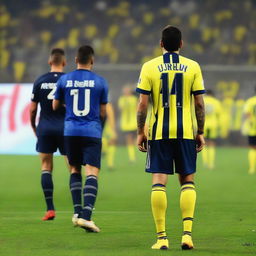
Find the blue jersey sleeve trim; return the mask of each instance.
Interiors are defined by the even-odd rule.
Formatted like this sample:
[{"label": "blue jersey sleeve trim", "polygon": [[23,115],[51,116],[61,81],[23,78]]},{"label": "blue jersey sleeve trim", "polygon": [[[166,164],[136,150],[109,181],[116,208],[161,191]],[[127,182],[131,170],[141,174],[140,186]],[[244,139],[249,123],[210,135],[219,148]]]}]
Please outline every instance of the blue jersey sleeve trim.
[{"label": "blue jersey sleeve trim", "polygon": [[144,90],[139,88],[136,88],[136,92],[142,94],[150,95],[151,91]]},{"label": "blue jersey sleeve trim", "polygon": [[198,91],[193,91],[192,94],[194,95],[205,94],[206,91],[204,90],[196,90]]}]

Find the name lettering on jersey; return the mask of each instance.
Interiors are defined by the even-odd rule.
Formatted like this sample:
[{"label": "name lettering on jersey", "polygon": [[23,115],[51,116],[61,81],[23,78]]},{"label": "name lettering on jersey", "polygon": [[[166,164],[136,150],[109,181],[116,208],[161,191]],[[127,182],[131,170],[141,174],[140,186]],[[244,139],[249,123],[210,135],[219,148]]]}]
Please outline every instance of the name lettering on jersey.
[{"label": "name lettering on jersey", "polygon": [[163,72],[171,70],[176,71],[186,72],[188,67],[189,66],[181,64],[179,63],[164,63],[166,64],[162,64],[158,65],[159,72]]},{"label": "name lettering on jersey", "polygon": [[95,86],[95,81],[93,80],[88,80],[80,81],[74,80],[76,81],[71,80],[67,80],[66,87],[71,87],[78,88],[76,87],[82,88],[86,87],[89,88],[87,87],[91,88]]},{"label": "name lettering on jersey", "polygon": [[56,87],[56,83],[42,83],[40,88],[43,89],[54,89]]}]

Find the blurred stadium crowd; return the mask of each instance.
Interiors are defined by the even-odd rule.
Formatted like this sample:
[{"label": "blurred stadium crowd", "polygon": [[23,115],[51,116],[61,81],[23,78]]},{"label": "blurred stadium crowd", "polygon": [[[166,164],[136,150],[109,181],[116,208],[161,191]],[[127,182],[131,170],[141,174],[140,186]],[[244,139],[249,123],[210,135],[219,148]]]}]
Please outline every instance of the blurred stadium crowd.
[{"label": "blurred stadium crowd", "polygon": [[78,46],[85,43],[90,44],[94,47],[97,54],[97,63],[141,63],[155,56],[160,54],[158,43],[163,24],[170,24],[180,27],[183,32],[185,43],[184,49],[182,53],[197,61],[201,64],[256,64],[256,44],[253,32],[256,28],[256,0],[234,0],[230,1],[214,0],[209,1],[197,0],[171,0],[153,1],[143,0],[139,1],[133,0],[128,1],[106,0],[91,1],[87,0],[61,0],[25,1],[5,0],[0,2],[0,82],[32,82],[36,76],[48,69],[45,59],[51,47],[61,47],[65,49],[69,60],[72,65],[75,52]]}]

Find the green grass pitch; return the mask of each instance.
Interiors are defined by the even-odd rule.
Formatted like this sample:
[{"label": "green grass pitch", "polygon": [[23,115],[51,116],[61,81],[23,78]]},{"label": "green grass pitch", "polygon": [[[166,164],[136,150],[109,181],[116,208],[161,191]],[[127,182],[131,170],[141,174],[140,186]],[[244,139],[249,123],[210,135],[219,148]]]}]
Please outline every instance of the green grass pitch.
[{"label": "green grass pitch", "polygon": [[186,255],[209,256],[235,255],[239,256],[250,255],[256,255],[256,175],[247,175],[247,148],[218,148],[216,169],[212,171],[202,168],[200,155],[196,180],[197,194],[198,198],[193,231],[193,239],[196,248],[192,251],[181,251],[180,244],[182,227],[179,206],[179,187],[176,175],[170,177],[167,189],[168,197],[167,230],[170,241],[170,251],[154,251],[149,248],[155,241],[155,231],[150,206],[151,176],[144,172],[145,154],[137,152],[137,164],[130,164],[126,158],[126,148],[119,148],[116,157],[116,168],[112,171],[107,170],[104,158],[102,165],[102,170],[99,182],[99,193],[94,214],[94,220],[101,227],[102,232],[98,234],[85,233],[82,229],[73,227],[71,222],[72,210],[71,198],[69,190],[69,175],[62,157],[56,157],[54,177],[55,190],[54,194],[57,216],[54,221],[42,222],[41,218],[45,210],[45,206],[40,185],[40,171],[39,160],[37,156],[0,156],[0,255],[9,256],[44,256],[48,255],[61,256],[124,256],[128,255],[135,256],[167,255],[174,256]]}]

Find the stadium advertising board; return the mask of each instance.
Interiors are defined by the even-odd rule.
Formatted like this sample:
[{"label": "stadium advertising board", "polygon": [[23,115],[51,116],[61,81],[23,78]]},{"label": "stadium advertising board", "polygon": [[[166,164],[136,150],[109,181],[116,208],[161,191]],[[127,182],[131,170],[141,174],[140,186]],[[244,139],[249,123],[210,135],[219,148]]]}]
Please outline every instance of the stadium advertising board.
[{"label": "stadium advertising board", "polygon": [[30,101],[32,89],[32,84],[0,84],[0,154],[36,154],[35,148],[36,138],[30,126],[29,109],[30,105]]}]

